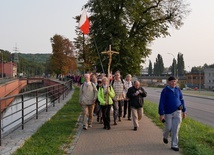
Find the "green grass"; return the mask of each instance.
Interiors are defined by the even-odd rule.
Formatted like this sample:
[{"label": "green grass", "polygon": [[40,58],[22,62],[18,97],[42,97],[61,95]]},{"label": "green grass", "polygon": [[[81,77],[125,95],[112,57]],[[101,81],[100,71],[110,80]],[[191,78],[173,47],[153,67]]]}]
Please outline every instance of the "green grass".
[{"label": "green grass", "polygon": [[[183,120],[179,134],[179,145],[182,149],[181,153],[185,155],[213,155],[214,153],[214,128],[210,126],[205,125],[187,117]],[[148,117],[152,119],[155,124],[163,129],[164,125],[159,120],[158,109],[158,105],[149,101],[146,101],[144,105],[144,112]]]},{"label": "green grass", "polygon": [[74,134],[75,134],[74,130],[80,113],[81,112],[81,108],[78,102],[79,88],[76,87],[73,95],[71,99],[66,103],[62,109],[58,111],[56,115],[55,115],[47,122],[40,128],[38,130],[32,137],[28,139],[22,147],[16,151],[13,155],[60,155],[64,153],[65,148],[67,148],[71,143],[73,139]]},{"label": "green grass", "polygon": [[190,94],[191,96],[191,94],[195,95],[199,95],[200,97],[200,95],[205,96],[214,96],[214,92],[210,91],[203,91],[203,90],[199,92],[200,91],[192,91],[186,90],[181,92],[183,92],[183,94]]},{"label": "green grass", "polygon": [[[68,101],[64,107],[54,116],[47,122],[29,139],[25,142],[24,146],[17,150],[13,155],[61,155],[65,153],[66,148],[68,148],[71,144],[75,134],[76,134],[75,128],[78,117],[81,111],[81,107],[80,107],[78,102],[79,88],[76,87],[72,99]],[[181,148],[181,153],[185,155],[214,155],[214,128],[209,126],[204,125],[187,117],[182,123],[179,135],[179,145]],[[159,120],[158,109],[158,105],[149,101],[145,101],[144,108],[144,112],[148,117],[152,119],[154,123],[161,128],[165,127]]]}]

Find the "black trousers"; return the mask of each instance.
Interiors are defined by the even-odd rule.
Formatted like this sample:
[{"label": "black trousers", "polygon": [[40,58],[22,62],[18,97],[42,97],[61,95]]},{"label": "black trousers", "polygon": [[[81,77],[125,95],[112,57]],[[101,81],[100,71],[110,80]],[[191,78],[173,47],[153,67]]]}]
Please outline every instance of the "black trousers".
[{"label": "black trousers", "polygon": [[110,115],[111,105],[104,105],[106,106],[101,106],[102,112],[103,121],[105,129],[106,128],[110,128]]},{"label": "black trousers", "polygon": [[131,118],[131,107],[129,101],[125,100],[124,101],[124,118],[126,116],[127,112],[127,107],[128,109],[128,119]]}]

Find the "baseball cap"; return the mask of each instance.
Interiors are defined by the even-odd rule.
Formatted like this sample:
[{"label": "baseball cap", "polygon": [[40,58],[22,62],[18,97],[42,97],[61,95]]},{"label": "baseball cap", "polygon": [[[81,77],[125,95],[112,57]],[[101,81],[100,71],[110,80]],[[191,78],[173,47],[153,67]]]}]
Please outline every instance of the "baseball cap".
[{"label": "baseball cap", "polygon": [[176,80],[176,78],[172,76],[168,78],[168,81]]}]

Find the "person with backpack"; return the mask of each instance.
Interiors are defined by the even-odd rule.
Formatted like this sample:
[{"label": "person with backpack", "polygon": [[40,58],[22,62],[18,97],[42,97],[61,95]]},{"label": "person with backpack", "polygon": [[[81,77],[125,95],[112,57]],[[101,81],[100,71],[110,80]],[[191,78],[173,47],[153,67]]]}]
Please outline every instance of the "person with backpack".
[{"label": "person with backpack", "polygon": [[186,116],[186,109],[185,104],[181,90],[176,86],[177,81],[176,78],[171,76],[171,77],[168,78],[168,84],[162,91],[160,96],[159,107],[158,112],[160,116],[160,121],[162,121],[164,123],[165,127],[163,131],[163,141],[166,145],[168,142],[168,137],[171,132],[171,149],[175,151],[179,151],[178,142],[178,136],[180,128],[181,123],[182,121],[182,117],[185,118]]},{"label": "person with backpack", "polygon": [[113,103],[113,100],[112,100],[115,95],[114,88],[113,90],[112,86],[109,86],[108,83],[108,78],[106,77],[105,76],[102,80],[102,85],[103,86],[99,87],[98,94],[98,99],[100,103],[102,111],[102,115],[104,127],[102,128],[109,130],[111,129],[110,124],[110,113],[111,107]]},{"label": "person with backpack", "polygon": [[131,108],[132,115],[134,128],[133,130],[136,131],[139,126],[139,119],[140,121],[143,115],[143,111],[144,97],[148,96],[147,95],[147,92],[140,86],[140,82],[139,81],[135,81],[133,86],[128,89],[127,96],[129,99],[130,104]]},{"label": "person with backpack", "polygon": [[87,130],[89,128],[87,127],[92,127],[93,118],[93,114],[96,98],[97,100],[97,89],[94,83],[90,81],[90,73],[89,75],[88,73],[84,75],[84,80],[85,82],[80,86],[79,101],[80,105],[82,106],[83,122],[83,129]]},{"label": "person with backpack", "polygon": [[[130,100],[126,97],[124,101],[124,109],[123,118],[125,118],[127,113],[127,108],[128,110],[128,120],[131,120],[131,107],[129,101]],[[132,78],[131,74],[127,74],[129,75],[126,75],[125,82],[124,81],[125,89],[125,94],[127,94],[129,88],[133,86]]]},{"label": "person with backpack", "polygon": [[121,78],[120,72],[118,70],[116,73],[115,71],[114,79],[111,84],[115,92],[115,97],[113,99],[114,103],[113,104],[113,113],[114,121],[114,125],[117,125],[117,118],[119,122],[120,121],[121,121],[123,105],[124,105],[125,94],[124,93],[124,82]]}]

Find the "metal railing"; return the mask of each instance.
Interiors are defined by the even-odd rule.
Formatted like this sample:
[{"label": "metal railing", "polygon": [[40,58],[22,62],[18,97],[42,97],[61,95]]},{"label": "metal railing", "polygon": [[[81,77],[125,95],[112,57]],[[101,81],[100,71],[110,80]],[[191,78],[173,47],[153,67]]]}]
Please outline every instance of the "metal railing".
[{"label": "metal railing", "polygon": [[[72,80],[66,82],[49,86],[26,92],[18,94],[18,95],[9,96],[2,98],[0,98],[0,113],[1,111],[0,118],[0,145],[1,147],[2,138],[17,129],[21,127],[22,131],[24,129],[25,123],[26,123],[33,118],[39,119],[38,118],[39,114],[43,111],[47,112],[49,107],[53,106],[54,108],[55,104],[55,101],[59,103],[61,99],[64,100],[65,98],[72,89]],[[13,120],[8,123],[9,118],[13,118]],[[9,114],[8,115],[7,110],[9,109],[11,110]],[[8,102],[13,102],[13,104],[8,104]],[[8,122],[4,124],[3,122]]]}]

